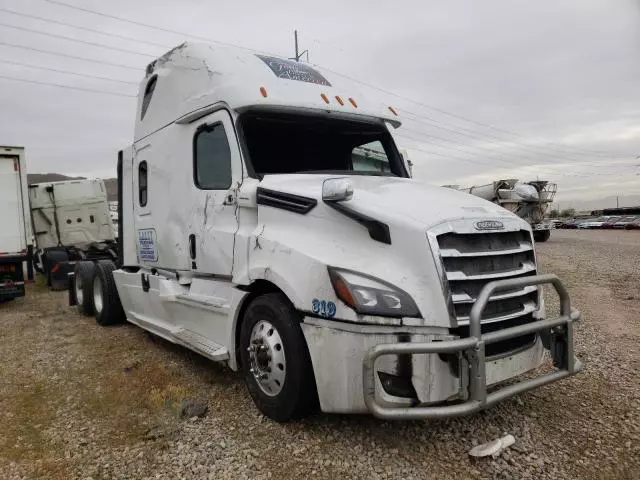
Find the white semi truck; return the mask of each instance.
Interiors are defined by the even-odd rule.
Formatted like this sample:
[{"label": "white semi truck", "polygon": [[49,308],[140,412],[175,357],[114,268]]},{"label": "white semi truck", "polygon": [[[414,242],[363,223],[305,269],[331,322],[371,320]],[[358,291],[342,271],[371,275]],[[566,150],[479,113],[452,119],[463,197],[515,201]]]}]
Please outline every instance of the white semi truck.
[{"label": "white semi truck", "polygon": [[36,269],[46,277],[48,286],[54,289],[65,289],[68,285],[68,274],[74,267],[75,261],[82,260],[117,259],[115,235],[112,221],[110,216],[105,185],[102,179],[90,178],[63,181],[38,183],[29,185],[29,196],[36,248],[34,253]]},{"label": "white semi truck", "polygon": [[0,146],[0,293],[0,303],[11,300],[25,295],[24,277],[25,263],[27,268],[28,277],[33,278],[32,264],[33,240],[31,232],[31,227],[27,189],[27,176],[25,152],[23,147],[8,146]]},{"label": "white semi truck", "polygon": [[557,184],[547,181],[540,180],[524,182],[517,179],[503,179],[484,185],[475,186],[463,190],[469,193],[502,206],[525,220],[532,226],[534,241],[543,242],[549,240],[553,224],[544,218],[549,205],[553,202],[557,189]]},{"label": "white semi truck", "polygon": [[[105,326],[125,320],[241,372],[258,410],[278,422],[300,417],[318,406],[325,412],[368,413],[387,419],[438,418],[472,413],[519,393],[568,377],[582,369],[573,352],[573,325],[580,315],[572,309],[566,289],[555,275],[539,275],[529,223],[490,202],[456,191],[428,186],[412,180],[389,131],[401,125],[393,109],[361,94],[352,83],[308,65],[236,49],[184,43],[148,65],[140,90],[133,145],[120,152],[118,160],[119,261],[79,262],[70,278],[70,302]],[[553,284],[561,299],[561,316],[545,320],[542,284]],[[540,365],[548,349],[556,368],[535,378],[513,380]],[[510,380],[510,385],[488,392],[486,388]],[[362,153],[376,156],[363,162]]]}]

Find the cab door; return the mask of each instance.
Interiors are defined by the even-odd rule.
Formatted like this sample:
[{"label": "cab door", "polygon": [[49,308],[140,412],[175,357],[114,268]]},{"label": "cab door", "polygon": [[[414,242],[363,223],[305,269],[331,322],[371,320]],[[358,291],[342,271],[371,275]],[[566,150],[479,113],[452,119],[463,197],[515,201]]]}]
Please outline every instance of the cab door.
[{"label": "cab door", "polygon": [[187,222],[188,230],[188,253],[193,274],[212,275],[223,277],[232,277],[234,250],[234,237],[238,228],[237,205],[237,188],[242,178],[242,166],[240,152],[232,120],[227,110],[219,110],[190,125],[192,142],[190,155],[192,159],[191,210],[190,217]]}]

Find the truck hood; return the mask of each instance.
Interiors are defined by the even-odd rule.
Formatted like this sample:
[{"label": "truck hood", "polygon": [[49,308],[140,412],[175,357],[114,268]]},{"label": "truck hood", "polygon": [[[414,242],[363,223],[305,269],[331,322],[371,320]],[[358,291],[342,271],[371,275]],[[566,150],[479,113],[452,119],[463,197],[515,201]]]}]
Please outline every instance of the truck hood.
[{"label": "truck hood", "polygon": [[266,175],[260,183],[260,187],[277,191],[313,198],[322,203],[322,185],[327,178],[349,178],[352,182],[354,189],[353,199],[345,202],[349,207],[380,219],[402,218],[428,228],[447,220],[466,218],[480,219],[487,218],[520,218],[510,212],[495,204],[472,195],[448,188],[431,186],[412,179],[383,176],[312,174],[279,174]]}]

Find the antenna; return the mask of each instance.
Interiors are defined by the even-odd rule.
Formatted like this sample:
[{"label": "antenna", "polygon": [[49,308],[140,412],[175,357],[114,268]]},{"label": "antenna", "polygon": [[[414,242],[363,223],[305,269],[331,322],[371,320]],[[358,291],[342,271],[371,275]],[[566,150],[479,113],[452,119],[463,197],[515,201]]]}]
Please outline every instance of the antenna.
[{"label": "antenna", "polygon": [[306,61],[309,62],[309,53],[308,49],[303,50],[305,51],[299,52],[298,35],[298,34],[297,30],[294,30],[294,38],[295,52],[295,56],[289,59],[299,62],[301,58],[305,55],[306,55]]}]

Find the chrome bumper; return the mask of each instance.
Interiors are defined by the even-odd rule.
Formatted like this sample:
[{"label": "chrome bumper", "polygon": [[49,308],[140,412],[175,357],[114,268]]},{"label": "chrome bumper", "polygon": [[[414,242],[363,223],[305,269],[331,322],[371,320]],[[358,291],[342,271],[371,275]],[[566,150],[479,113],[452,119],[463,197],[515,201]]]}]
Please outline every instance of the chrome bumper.
[{"label": "chrome bumper", "polygon": [[[583,369],[582,363],[574,357],[573,336],[573,323],[579,320],[581,313],[572,310],[568,292],[558,277],[554,275],[549,274],[513,279],[507,279],[488,283],[481,291],[470,313],[470,337],[438,342],[381,344],[374,346],[366,353],[363,363],[363,379],[364,399],[368,409],[374,416],[385,419],[414,419],[443,418],[470,414],[492,406],[512,396],[556,381],[572,375]],[[378,357],[386,355],[409,354],[445,354],[458,353],[462,362],[468,366],[468,385],[461,385],[463,391],[467,390],[467,399],[461,403],[439,406],[392,407],[383,406],[376,402],[375,387],[375,362]],[[487,391],[485,365],[485,345],[535,332],[543,332],[543,341],[547,337],[546,346],[550,349],[556,370],[532,379],[524,380],[489,393]],[[510,289],[544,284],[552,284],[560,298],[560,317],[556,319],[535,321],[531,323],[485,334],[481,334],[481,317],[492,293]]]}]

